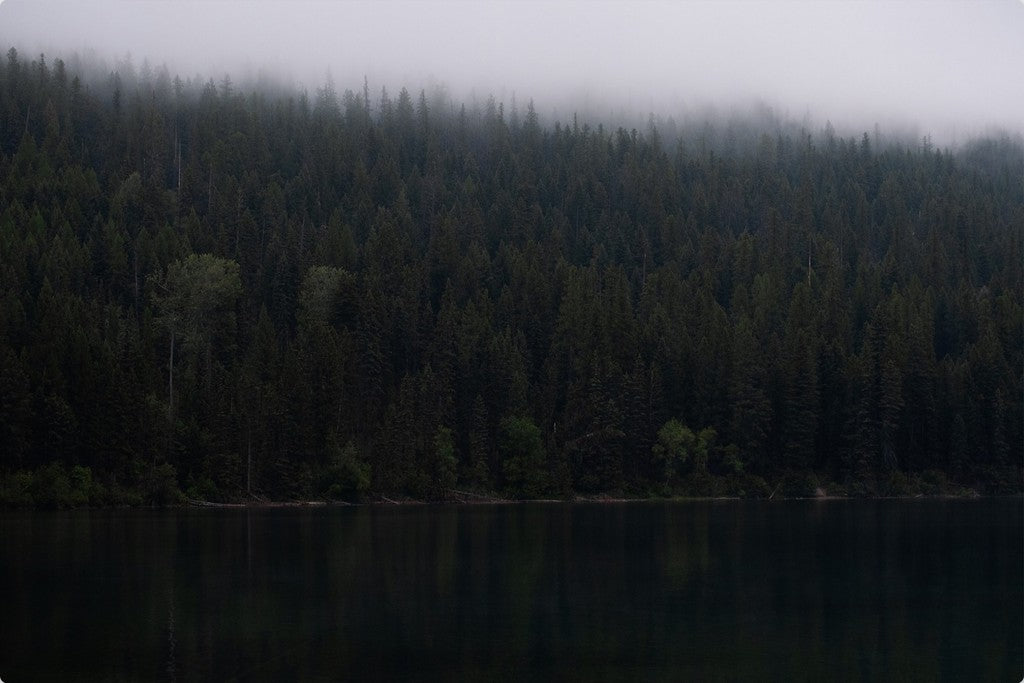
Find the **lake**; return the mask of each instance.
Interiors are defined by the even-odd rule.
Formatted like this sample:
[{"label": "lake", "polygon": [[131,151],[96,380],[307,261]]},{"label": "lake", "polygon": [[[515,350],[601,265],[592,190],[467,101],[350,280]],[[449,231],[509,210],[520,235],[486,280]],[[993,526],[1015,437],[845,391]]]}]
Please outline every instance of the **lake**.
[{"label": "lake", "polygon": [[329,508],[75,511],[0,514],[0,676],[7,683],[32,680],[705,680],[956,680],[1019,681],[1024,673],[1024,503],[1016,498],[973,500],[720,501]]}]

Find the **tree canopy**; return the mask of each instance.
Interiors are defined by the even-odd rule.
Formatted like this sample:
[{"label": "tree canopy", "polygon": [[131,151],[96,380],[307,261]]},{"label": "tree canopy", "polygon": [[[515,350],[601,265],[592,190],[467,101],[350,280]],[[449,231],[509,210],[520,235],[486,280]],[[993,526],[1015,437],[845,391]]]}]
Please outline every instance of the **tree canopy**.
[{"label": "tree canopy", "polygon": [[658,120],[631,129],[584,120],[543,122],[531,104],[525,115],[496,101],[457,103],[437,93],[339,91],[331,82],[314,98],[291,88],[113,73],[108,76],[10,52],[0,70],[0,499],[13,504],[94,504],[174,499],[174,491],[205,499],[402,496],[448,498],[452,490],[521,496],[672,493],[765,495],[794,478],[853,494],[926,493],[966,486],[981,492],[1020,491],[1022,477],[1024,152],[1019,139],[993,136],[950,150],[876,133],[847,138],[777,119]]}]

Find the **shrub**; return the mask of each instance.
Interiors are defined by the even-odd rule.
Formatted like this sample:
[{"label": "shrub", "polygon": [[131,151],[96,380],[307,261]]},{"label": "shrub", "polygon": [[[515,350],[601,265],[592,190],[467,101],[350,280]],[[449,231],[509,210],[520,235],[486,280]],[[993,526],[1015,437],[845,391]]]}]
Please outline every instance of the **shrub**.
[{"label": "shrub", "polygon": [[893,470],[883,483],[881,489],[881,494],[884,496],[898,497],[912,495],[916,491],[912,481],[902,472],[898,470]]},{"label": "shrub", "polygon": [[0,485],[0,504],[13,507],[30,507],[34,505],[33,491],[34,487],[34,479],[31,472],[20,470],[5,478]]},{"label": "shrub", "polygon": [[69,476],[70,488],[70,502],[73,507],[84,506],[90,504],[93,500],[94,484],[91,469],[80,465],[76,465],[71,468]]},{"label": "shrub", "polygon": [[183,498],[177,484],[177,477],[175,469],[171,464],[166,462],[149,468],[143,473],[142,484],[142,500],[147,504],[158,506],[165,506],[180,503]]},{"label": "shrub", "polygon": [[333,444],[330,450],[328,464],[323,473],[319,488],[321,493],[331,499],[355,502],[361,499],[370,486],[370,466],[362,460],[354,444],[350,443],[343,448]]},{"label": "shrub", "polygon": [[771,494],[772,490],[764,479],[757,475],[744,473],[740,473],[727,478],[727,488],[728,494],[742,498],[748,498],[759,499],[768,498]]},{"label": "shrub", "polygon": [[941,495],[949,492],[951,487],[947,477],[943,472],[933,469],[929,469],[921,473],[919,477],[921,492],[927,495]]},{"label": "shrub", "polygon": [[813,472],[786,472],[779,483],[778,491],[783,497],[790,498],[810,498],[815,497],[819,484],[817,477]]},{"label": "shrub", "polygon": [[54,461],[36,471],[33,482],[32,495],[36,505],[47,508],[64,508],[72,506],[71,485],[66,471],[61,463]]},{"label": "shrub", "polygon": [[211,478],[207,476],[198,476],[200,477],[190,478],[186,486],[185,496],[190,499],[200,501],[215,501],[220,499],[220,494],[217,487]]},{"label": "shrub", "polygon": [[548,491],[548,478],[546,457],[539,429],[530,418],[518,417],[505,417],[500,423],[498,439],[499,453],[503,462],[503,471],[510,496],[528,499],[539,498]]}]

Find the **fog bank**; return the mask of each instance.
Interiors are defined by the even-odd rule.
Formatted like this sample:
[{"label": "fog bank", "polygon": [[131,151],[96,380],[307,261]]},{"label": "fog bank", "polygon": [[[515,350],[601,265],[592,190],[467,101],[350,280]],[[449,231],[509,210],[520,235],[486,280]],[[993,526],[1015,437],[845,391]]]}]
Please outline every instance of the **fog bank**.
[{"label": "fog bank", "polygon": [[1024,122],[1024,89],[1019,72],[1024,65],[1024,4],[1014,0],[959,2],[478,2],[197,2],[193,0],[62,2],[7,0],[0,7],[0,43],[35,55],[93,51],[111,60],[130,55],[137,66],[146,60],[183,76],[270,73],[316,88],[330,72],[340,88],[359,88],[366,75],[375,94],[382,86],[420,88],[443,82],[457,99],[494,93],[501,100],[534,98],[540,112],[571,109],[648,111],[667,117],[710,104],[725,108],[752,101],[766,102],[781,114],[863,130],[876,124],[910,126],[948,143],[995,126],[1021,133]]}]

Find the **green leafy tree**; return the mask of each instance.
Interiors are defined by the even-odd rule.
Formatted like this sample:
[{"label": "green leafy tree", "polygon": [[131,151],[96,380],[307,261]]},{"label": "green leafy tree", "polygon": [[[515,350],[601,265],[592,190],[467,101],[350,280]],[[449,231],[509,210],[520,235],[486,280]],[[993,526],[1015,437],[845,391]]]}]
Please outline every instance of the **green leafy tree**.
[{"label": "green leafy tree", "polygon": [[169,334],[168,359],[168,420],[174,425],[174,369],[176,344],[180,338],[184,347],[202,355],[205,362],[207,384],[211,379],[212,352],[215,340],[233,332],[235,323],[235,305],[242,292],[238,263],[208,254],[191,254],[184,259],[171,263],[163,273],[150,277],[153,304],[158,314],[158,321]]},{"label": "green leafy tree", "polygon": [[659,429],[656,442],[652,448],[656,461],[660,463],[664,469],[664,478],[666,482],[679,477],[688,471],[699,476],[707,475],[711,450],[718,435],[713,428],[707,427],[696,433],[676,419],[671,419]]},{"label": "green leafy tree", "polygon": [[547,492],[548,482],[546,456],[540,430],[529,417],[506,417],[500,422],[498,437],[498,451],[503,464],[503,472],[507,490],[514,497],[528,499],[539,498]]},{"label": "green leafy tree", "polygon": [[[0,470],[13,499],[27,501],[38,477],[40,499],[78,504],[88,486],[61,486],[61,475],[88,466],[95,489],[112,501],[173,500],[177,479],[221,497],[327,495],[340,444],[353,444],[380,494],[438,498],[451,480],[447,427],[462,487],[527,495],[553,490],[642,492],[654,483],[706,494],[734,484],[750,492],[820,476],[867,494],[928,475],[930,491],[963,484],[986,491],[1020,490],[1024,437],[1021,217],[1024,159],[1019,139],[987,137],[945,151],[894,135],[845,139],[789,121],[732,120],[727,127],[697,120],[616,127],[542,121],[533,105],[521,111],[491,97],[479,109],[461,106],[439,91],[370,101],[368,84],[342,91],[329,80],[315,95],[222,79],[188,80],[123,63],[114,72],[89,60],[27,60],[11,49],[0,68]],[[358,498],[360,477],[350,471],[338,496]],[[687,424],[713,426],[719,440],[683,430]]]},{"label": "green leafy tree", "polygon": [[358,502],[370,488],[371,480],[371,470],[369,465],[364,461],[355,445],[350,442],[344,448],[334,444],[330,447],[327,464],[323,476],[321,487],[322,493],[331,499]]},{"label": "green leafy tree", "polygon": [[664,424],[658,431],[656,443],[651,448],[656,462],[660,464],[664,481],[668,482],[679,474],[689,458],[690,454],[690,448],[695,438],[693,432],[679,421],[673,418]]}]

